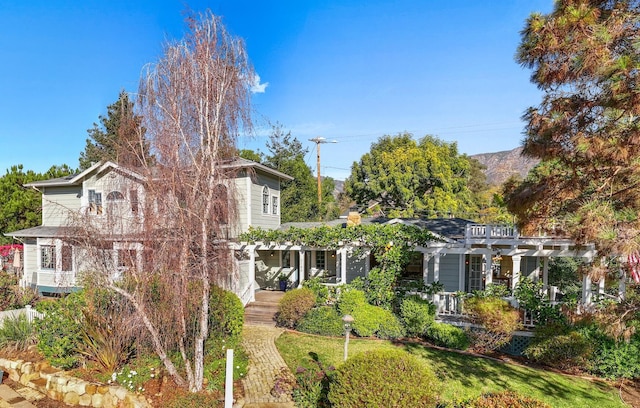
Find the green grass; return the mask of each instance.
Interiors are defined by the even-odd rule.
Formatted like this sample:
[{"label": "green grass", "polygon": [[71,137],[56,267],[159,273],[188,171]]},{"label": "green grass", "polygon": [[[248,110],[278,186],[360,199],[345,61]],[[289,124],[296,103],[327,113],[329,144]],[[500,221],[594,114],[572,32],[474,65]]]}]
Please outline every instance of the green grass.
[{"label": "green grass", "polygon": [[[349,345],[349,355],[374,349],[403,347],[408,351],[427,360],[443,384],[441,398],[446,402],[456,401],[491,391],[513,390],[522,394],[545,401],[553,407],[592,407],[596,408],[627,407],[619,398],[618,390],[601,381],[593,381],[513,364],[508,364],[488,359],[433,349],[414,343],[398,345],[388,341],[361,339],[351,339]],[[343,362],[344,338],[330,338],[286,332],[276,340],[276,346],[287,364],[293,372],[300,366],[310,366],[312,359],[317,359],[326,366],[331,365],[336,367]]]}]

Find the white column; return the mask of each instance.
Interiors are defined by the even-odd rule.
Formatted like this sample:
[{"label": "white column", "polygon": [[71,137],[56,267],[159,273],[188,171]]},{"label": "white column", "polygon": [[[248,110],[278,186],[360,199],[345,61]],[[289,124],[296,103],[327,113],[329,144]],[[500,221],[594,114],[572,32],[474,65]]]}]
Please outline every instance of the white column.
[{"label": "white column", "polygon": [[304,282],[306,273],[305,251],[300,249],[299,254],[299,264],[300,262],[299,268],[299,272],[300,276],[299,281],[299,287],[302,287],[302,283]]},{"label": "white column", "polygon": [[428,284],[428,266],[429,256],[427,253],[423,253],[423,280],[424,284]]},{"label": "white column", "polygon": [[485,254],[485,289],[487,287],[486,286],[492,284],[492,252],[489,248]]},{"label": "white column", "polygon": [[[547,293],[548,289],[548,270],[549,258],[547,257],[544,257],[540,258],[543,264],[543,273],[542,277],[543,285],[543,293]],[[549,293],[549,298],[551,298],[550,294]]]},{"label": "white column", "polygon": [[439,271],[440,257],[440,253],[436,253],[433,255],[434,259],[434,282],[439,282]]},{"label": "white column", "polygon": [[603,295],[605,292],[605,278],[603,277],[599,280],[598,285],[598,295]]},{"label": "white column", "polygon": [[249,277],[250,291],[251,295],[249,301],[250,302],[255,301],[255,279],[256,275],[255,270],[255,257],[256,253],[255,250],[255,246],[249,246],[247,248],[249,252],[250,256],[249,271]]},{"label": "white column", "polygon": [[513,267],[512,276],[511,289],[513,290],[515,289],[519,282],[521,273],[520,268],[521,260],[521,256],[513,256],[512,259]]},{"label": "white column", "polygon": [[341,262],[341,282],[344,284],[348,283],[347,282],[347,261],[348,251],[346,247],[342,247],[341,250],[340,260]]},{"label": "white column", "polygon": [[591,279],[588,274],[583,275],[582,294],[582,303],[585,305],[590,305],[592,302],[592,296],[591,283],[592,285]]},{"label": "white column", "polygon": [[465,290],[465,267],[466,263],[465,263],[467,255],[468,254],[461,254],[459,258],[459,267],[458,286],[458,290],[462,292],[463,291]]}]

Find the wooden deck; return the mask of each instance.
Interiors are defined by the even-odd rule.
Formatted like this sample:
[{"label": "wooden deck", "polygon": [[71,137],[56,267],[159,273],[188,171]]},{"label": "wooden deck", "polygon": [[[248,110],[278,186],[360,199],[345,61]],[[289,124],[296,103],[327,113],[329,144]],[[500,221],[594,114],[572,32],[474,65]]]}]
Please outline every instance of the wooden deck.
[{"label": "wooden deck", "polygon": [[262,290],[255,293],[255,301],[248,304],[245,308],[245,324],[250,325],[266,325],[275,327],[275,322],[274,317],[278,309],[278,304],[285,292]]}]

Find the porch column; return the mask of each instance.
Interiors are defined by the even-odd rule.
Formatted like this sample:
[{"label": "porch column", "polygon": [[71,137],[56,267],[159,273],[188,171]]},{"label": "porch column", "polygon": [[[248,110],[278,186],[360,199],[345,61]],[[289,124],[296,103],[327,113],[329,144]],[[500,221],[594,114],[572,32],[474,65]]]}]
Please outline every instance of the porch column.
[{"label": "porch column", "polygon": [[465,291],[465,281],[466,263],[466,259],[468,255],[469,254],[461,254],[459,258],[459,267],[458,286],[458,290],[462,292],[463,291]]},{"label": "porch column", "polygon": [[347,282],[347,254],[348,252],[346,247],[342,247],[341,250],[340,258],[341,266],[341,283],[346,284]]},{"label": "porch column", "polygon": [[424,284],[428,284],[428,266],[429,256],[427,253],[423,253],[423,280]]},{"label": "porch column", "polygon": [[603,295],[605,292],[605,278],[603,277],[599,280],[598,285],[598,295]]},{"label": "porch column", "polygon": [[442,254],[438,253],[436,253],[433,255],[434,259],[434,282],[439,282],[439,273],[440,255]]},{"label": "porch column", "polygon": [[582,292],[582,303],[585,305],[590,305],[592,302],[592,293],[591,286],[592,284],[591,279],[588,274],[583,275]]},{"label": "porch column", "polygon": [[[543,264],[543,273],[542,277],[543,287],[543,293],[547,293],[548,289],[548,270],[549,258],[547,257],[542,257],[540,258]],[[549,298],[551,298],[550,294],[549,293]]]},{"label": "porch column", "polygon": [[513,256],[512,259],[513,267],[512,276],[511,289],[514,290],[518,284],[520,279],[521,271],[520,273],[521,256]]},{"label": "porch column", "polygon": [[490,248],[486,251],[485,255],[485,288],[487,287],[486,286],[492,284],[492,279],[493,275],[492,270],[492,252]]},{"label": "porch column", "polygon": [[255,302],[255,279],[256,275],[255,270],[255,246],[250,246],[248,247],[250,258],[249,269],[249,273],[250,297],[249,302]]},{"label": "porch column", "polygon": [[302,287],[303,281],[305,280],[306,268],[305,255],[305,251],[300,249],[299,254],[299,287]]}]

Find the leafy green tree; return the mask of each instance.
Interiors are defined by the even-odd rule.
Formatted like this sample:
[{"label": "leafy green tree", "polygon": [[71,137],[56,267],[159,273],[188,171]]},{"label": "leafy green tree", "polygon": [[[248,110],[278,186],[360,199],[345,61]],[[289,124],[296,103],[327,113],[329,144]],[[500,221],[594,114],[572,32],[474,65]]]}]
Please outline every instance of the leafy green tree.
[{"label": "leafy green tree", "polygon": [[141,125],[141,117],[134,113],[134,104],[129,98],[128,94],[122,90],[117,101],[107,107],[107,116],[99,116],[100,124],[94,123],[92,128],[88,130],[89,137],[86,141],[86,148],[80,155],[79,161],[81,170],[87,169],[95,162],[109,160],[128,167],[140,167],[151,160],[148,144],[145,139],[145,130]]},{"label": "leafy green tree", "polygon": [[253,161],[261,164],[264,159],[264,155],[262,152],[258,151],[257,152],[250,149],[241,149],[238,153],[238,155],[242,158]]},{"label": "leafy green tree", "polygon": [[37,173],[31,170],[24,171],[23,165],[13,165],[0,179],[0,243],[5,243],[10,242],[10,238],[3,236],[4,233],[20,230],[37,226],[41,224],[41,194],[35,190],[23,187],[24,184],[40,180],[61,177],[75,173],[68,165],[52,166],[48,171],[43,174]]},{"label": "leafy green tree", "polygon": [[471,178],[471,165],[467,156],[458,154],[456,143],[447,143],[432,136],[426,136],[416,142],[408,132],[394,136],[384,136],[372,145],[370,152],[363,155],[359,162],[353,163],[351,175],[345,182],[345,190],[359,206],[366,207],[372,202],[377,202],[384,213],[392,217],[435,216],[447,214],[469,215],[476,212],[477,207],[473,199],[473,194],[468,185]]},{"label": "leafy green tree", "polygon": [[625,255],[640,249],[640,99],[639,87],[640,49],[637,42],[640,37],[640,8],[635,1],[562,0],[555,3],[554,10],[548,14],[532,14],[526,21],[517,55],[517,62],[533,70],[531,80],[544,92],[539,106],[529,108],[524,117],[527,123],[523,154],[543,160],[520,185],[508,195],[508,208],[516,214],[523,231],[556,228],[568,234],[578,241],[595,243],[600,255]]},{"label": "leafy green tree", "polygon": [[318,206],[317,191],[317,181],[313,176],[311,168],[306,164],[305,159],[308,149],[304,148],[299,140],[291,135],[291,131],[285,132],[281,124],[275,124],[267,145],[268,153],[263,163],[295,178],[294,180],[283,182],[281,186],[281,222],[295,222],[334,218],[338,215],[333,192],[335,185],[331,178],[324,178],[322,182],[322,204]]}]

